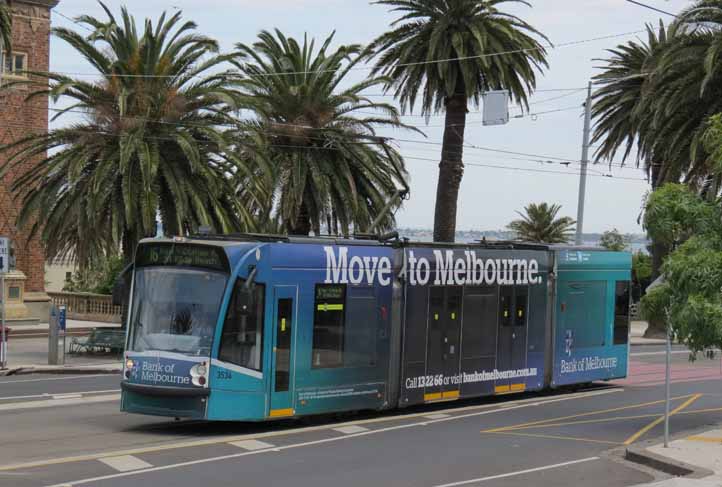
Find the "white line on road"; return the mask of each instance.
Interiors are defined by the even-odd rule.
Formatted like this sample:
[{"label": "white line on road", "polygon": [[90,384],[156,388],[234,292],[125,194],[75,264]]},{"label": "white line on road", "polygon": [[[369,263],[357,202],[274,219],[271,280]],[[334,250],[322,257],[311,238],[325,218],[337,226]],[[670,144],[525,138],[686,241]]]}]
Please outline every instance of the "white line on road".
[{"label": "white line on road", "polygon": [[112,377],[118,374],[91,374],[87,375],[76,375],[64,377],[57,377],[37,379],[6,380],[0,380],[0,384],[10,384],[18,383],[39,382],[48,381],[71,380],[77,380],[89,378],[106,377]]},{"label": "white line on road", "polygon": [[250,451],[254,451],[273,448],[275,447],[272,444],[256,440],[246,440],[242,441],[230,442],[231,445]]},{"label": "white line on road", "polygon": [[84,391],[72,393],[55,393],[57,394],[45,393],[32,395],[14,396],[0,396],[0,401],[14,400],[23,399],[46,398],[52,397],[53,398],[58,398],[64,395],[78,395],[103,394],[115,393],[120,392],[120,389],[113,389],[109,390]]},{"label": "white line on road", "polygon": [[99,459],[99,461],[120,472],[126,472],[143,469],[152,468],[152,465],[136,457],[129,455],[124,456],[108,457]]},{"label": "white line on road", "polygon": [[[191,466],[239,458],[251,455],[267,453],[323,444],[386,432],[422,426],[470,417],[474,417],[506,412],[510,410],[530,407],[532,404],[518,404],[518,406],[457,415],[442,419],[426,421],[421,423],[412,423],[393,426],[346,435],[288,445],[274,448],[200,459],[161,466],[135,471],[65,482],[50,487],[69,487],[118,478]],[[535,403],[537,405],[545,405],[572,399],[585,398],[613,392],[620,390],[613,389],[573,396],[568,396]]]},{"label": "white line on road", "polygon": [[[667,351],[656,351],[654,352],[644,352],[632,353],[631,352],[630,357],[646,356],[654,356],[665,355]],[[670,352],[672,353],[670,354],[687,354],[691,353],[687,350],[675,350]]]},{"label": "white line on road", "polygon": [[107,402],[111,402],[120,400],[120,394],[110,394],[91,397],[64,399],[51,399],[14,403],[4,404],[0,404],[0,411],[7,411],[64,406],[69,406],[83,404]]},{"label": "white line on road", "polygon": [[547,470],[593,461],[599,460],[599,457],[589,457],[587,458],[550,465],[513,472],[491,476],[450,483],[434,486],[435,487],[454,487],[471,484],[511,477]]},{"label": "white line on road", "polygon": [[348,425],[350,426],[345,426],[334,428],[332,428],[332,430],[345,434],[354,434],[364,432],[370,430],[367,428],[355,425]]},{"label": "white line on road", "polygon": [[432,414],[424,416],[424,418],[435,420],[438,419],[442,419],[450,417],[450,415],[442,413],[437,413],[439,414]]}]

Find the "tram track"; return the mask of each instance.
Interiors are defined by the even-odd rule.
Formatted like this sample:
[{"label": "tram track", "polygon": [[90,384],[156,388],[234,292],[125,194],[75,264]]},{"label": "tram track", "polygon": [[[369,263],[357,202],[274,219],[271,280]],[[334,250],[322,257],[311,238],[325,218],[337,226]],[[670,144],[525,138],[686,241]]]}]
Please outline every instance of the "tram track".
[{"label": "tram track", "polygon": [[[582,392],[569,392],[559,395],[541,398],[534,397],[489,404],[480,404],[457,407],[452,407],[447,403],[445,408],[429,408],[424,411],[407,414],[385,414],[381,416],[341,422],[330,422],[315,426],[305,426],[269,431],[263,431],[246,434],[215,436],[177,442],[169,442],[148,446],[118,450],[106,450],[68,457],[60,457],[8,465],[0,465],[0,472],[22,471],[35,468],[98,460],[110,457],[130,456],[226,444],[251,440],[267,440],[271,438],[324,431],[347,426],[368,426],[394,422],[413,421],[409,423],[374,429],[333,439],[351,438],[411,427],[417,427],[474,417],[506,412],[519,409],[545,406],[550,404],[622,392],[620,388],[609,387]],[[169,429],[177,425],[181,429],[188,426],[199,426],[201,422],[181,422],[168,424]],[[434,419],[428,417],[443,409],[444,416]],[[272,427],[272,423],[267,423],[266,428]],[[212,427],[213,423],[203,423]],[[204,460],[215,461],[211,458]]]}]

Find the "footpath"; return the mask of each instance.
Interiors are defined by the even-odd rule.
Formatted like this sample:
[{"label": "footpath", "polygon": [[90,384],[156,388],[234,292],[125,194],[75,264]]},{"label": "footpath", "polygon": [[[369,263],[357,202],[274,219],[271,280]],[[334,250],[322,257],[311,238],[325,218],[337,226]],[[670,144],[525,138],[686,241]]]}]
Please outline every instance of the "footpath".
[{"label": "footpath", "polygon": [[66,351],[64,365],[48,365],[48,324],[13,326],[8,342],[8,359],[7,368],[0,371],[0,376],[39,373],[89,374],[112,373],[122,373],[122,354],[112,353],[93,353],[69,354],[70,345],[73,338],[85,336],[94,328],[112,328],[119,329],[120,324],[74,320],[68,319],[66,325],[65,349]]},{"label": "footpath", "polygon": [[629,447],[627,451],[627,459],[643,464],[673,476],[668,479],[643,485],[647,487],[722,487],[722,428],[717,427],[691,435],[687,434],[670,442],[668,448],[661,444]]}]

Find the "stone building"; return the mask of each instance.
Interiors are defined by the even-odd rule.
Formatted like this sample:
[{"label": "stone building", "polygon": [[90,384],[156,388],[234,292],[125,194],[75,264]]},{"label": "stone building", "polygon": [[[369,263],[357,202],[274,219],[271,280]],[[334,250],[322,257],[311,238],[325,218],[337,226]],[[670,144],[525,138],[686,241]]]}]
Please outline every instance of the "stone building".
[{"label": "stone building", "polygon": [[[12,14],[12,53],[3,52],[0,74],[0,145],[6,144],[30,133],[44,132],[48,130],[48,101],[46,97],[37,97],[30,101],[24,100],[32,88],[2,86],[12,80],[27,79],[26,71],[47,72],[49,68],[49,46],[52,8],[56,6],[59,0],[6,0]],[[44,269],[45,265],[44,251],[38,237],[29,238],[27,231],[16,228],[15,223],[20,204],[13,196],[10,189],[13,181],[26,168],[20,167],[8,173],[0,182],[0,237],[10,237],[14,255],[15,269],[9,277],[7,287],[8,303],[7,314],[11,321],[32,318],[47,322],[49,299],[45,291]],[[0,154],[0,164],[5,162]]]}]

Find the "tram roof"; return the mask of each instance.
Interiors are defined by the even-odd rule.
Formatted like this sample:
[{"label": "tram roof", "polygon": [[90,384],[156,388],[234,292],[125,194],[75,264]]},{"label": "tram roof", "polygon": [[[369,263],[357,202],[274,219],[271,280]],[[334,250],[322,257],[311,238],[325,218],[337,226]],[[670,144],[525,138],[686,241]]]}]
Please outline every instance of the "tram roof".
[{"label": "tram roof", "polygon": [[176,238],[157,238],[145,239],[141,242],[178,242],[211,244],[226,247],[233,246],[242,243],[284,243],[367,246],[411,247],[438,248],[468,248],[491,249],[555,251],[607,251],[603,248],[591,246],[577,246],[565,244],[554,244],[534,243],[518,241],[484,240],[469,242],[463,242],[451,243],[414,241],[404,238],[400,238],[395,233],[384,236],[374,235],[356,235],[352,237],[326,236],[292,236],[265,234],[245,233],[243,234],[213,234],[193,235],[182,239]]}]

